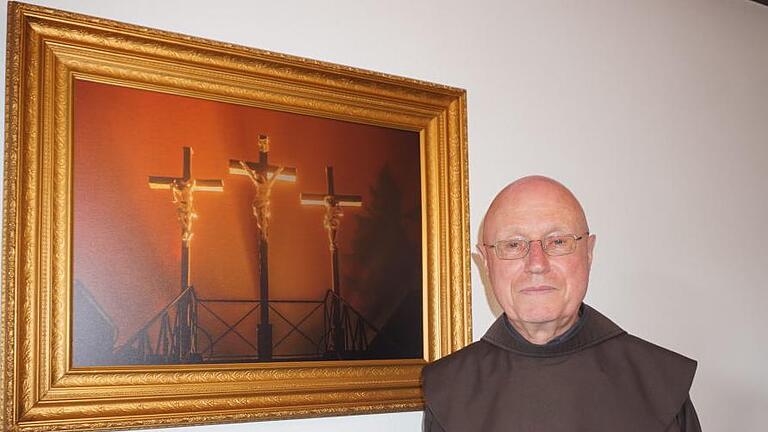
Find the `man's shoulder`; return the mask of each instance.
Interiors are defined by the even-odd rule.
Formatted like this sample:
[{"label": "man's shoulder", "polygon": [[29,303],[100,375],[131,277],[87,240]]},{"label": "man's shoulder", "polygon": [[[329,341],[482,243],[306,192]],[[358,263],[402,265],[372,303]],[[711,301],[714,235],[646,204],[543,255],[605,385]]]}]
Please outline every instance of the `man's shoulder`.
[{"label": "man's shoulder", "polygon": [[454,376],[460,372],[465,373],[471,368],[475,368],[482,363],[482,360],[492,354],[497,348],[483,340],[479,340],[431,363],[425,366],[423,370],[423,379],[425,384],[431,381],[443,381],[443,378]]},{"label": "man's shoulder", "polygon": [[598,360],[615,384],[640,391],[647,396],[647,403],[651,406],[650,411],[656,413],[659,419],[673,419],[687,398],[696,372],[697,361],[630,334],[625,334],[606,343]]},{"label": "man's shoulder", "polygon": [[642,359],[643,363],[651,367],[664,365],[667,369],[671,365],[675,366],[680,369],[689,369],[696,370],[697,362],[690,358],[669,349],[648,341],[637,336],[628,333],[617,338],[612,342],[619,347],[619,352],[623,355],[629,358]]},{"label": "man's shoulder", "polygon": [[[584,351],[593,353],[598,357],[602,357],[606,360],[613,361],[620,365],[636,366],[643,365],[652,368],[663,367],[667,370],[671,370],[677,373],[684,372],[692,375],[696,368],[696,361],[683,355],[622,330],[620,334],[614,337],[603,340]],[[595,309],[588,307],[591,319],[597,323],[601,323],[598,327],[619,327]]]},{"label": "man's shoulder", "polygon": [[472,343],[429,364],[425,366],[425,369],[432,370],[439,370],[458,366],[463,363],[469,361],[476,361],[477,358],[482,357],[487,354],[488,350],[491,346],[486,342],[480,340]]},{"label": "man's shoulder", "polygon": [[471,393],[470,389],[479,381],[484,381],[484,378],[492,367],[493,361],[488,361],[489,358],[495,358],[494,353],[501,350],[485,341],[481,340],[472,343],[425,366],[422,371],[422,384],[425,400],[439,412],[441,417],[445,417],[446,411],[452,411],[462,404],[465,396]]}]

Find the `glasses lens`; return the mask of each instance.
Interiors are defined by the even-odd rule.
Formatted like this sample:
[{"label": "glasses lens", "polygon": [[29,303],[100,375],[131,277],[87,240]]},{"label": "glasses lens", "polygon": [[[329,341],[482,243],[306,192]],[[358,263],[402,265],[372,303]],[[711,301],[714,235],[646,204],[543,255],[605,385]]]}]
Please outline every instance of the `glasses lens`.
[{"label": "glasses lens", "polygon": [[544,239],[543,244],[543,250],[550,255],[563,255],[572,253],[575,250],[576,242],[575,238],[570,236],[555,236]]},{"label": "glasses lens", "polygon": [[495,248],[499,258],[504,259],[514,259],[518,258],[522,256],[526,253],[527,247],[527,243],[522,240],[504,240],[497,243]]}]

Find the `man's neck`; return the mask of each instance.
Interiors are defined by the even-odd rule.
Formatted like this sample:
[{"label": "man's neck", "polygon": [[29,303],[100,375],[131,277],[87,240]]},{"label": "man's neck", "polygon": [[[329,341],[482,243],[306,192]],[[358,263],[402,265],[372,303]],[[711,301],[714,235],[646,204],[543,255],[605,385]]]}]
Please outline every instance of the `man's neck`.
[{"label": "man's neck", "polygon": [[507,314],[508,321],[517,333],[529,342],[536,345],[543,345],[564,334],[576,324],[579,318],[579,314],[578,313],[552,321],[539,323],[535,323],[516,320],[512,320]]}]

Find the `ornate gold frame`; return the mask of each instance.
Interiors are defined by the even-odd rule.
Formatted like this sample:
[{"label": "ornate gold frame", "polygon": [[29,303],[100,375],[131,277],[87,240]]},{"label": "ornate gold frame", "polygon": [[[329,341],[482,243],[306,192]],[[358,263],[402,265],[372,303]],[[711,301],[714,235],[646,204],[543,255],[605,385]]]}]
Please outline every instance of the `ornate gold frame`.
[{"label": "ornate gold frame", "polygon": [[[354,68],[175,34],[11,1],[9,8],[8,58],[6,84],[6,135],[4,184],[3,269],[2,405],[4,430],[69,430],[141,427],[412,410],[421,408],[420,371],[424,364],[466,345],[471,339],[466,124],[466,94],[464,90]],[[424,261],[424,359],[394,360],[247,364],[70,368],[72,227],[71,222],[72,84],[75,78],[421,132]]]}]

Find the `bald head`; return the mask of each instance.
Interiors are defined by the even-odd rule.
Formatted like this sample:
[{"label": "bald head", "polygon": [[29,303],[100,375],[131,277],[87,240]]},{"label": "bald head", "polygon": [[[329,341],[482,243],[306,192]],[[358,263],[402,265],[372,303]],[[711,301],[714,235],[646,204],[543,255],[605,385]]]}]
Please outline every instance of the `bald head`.
[{"label": "bald head", "polygon": [[[580,232],[588,232],[588,226],[582,206],[570,190],[556,180],[543,176],[527,176],[510,183],[499,192],[491,203],[481,224],[480,242],[490,244],[500,239],[492,236],[502,227],[498,226],[500,221],[520,213],[542,213],[542,223],[545,217],[554,217],[561,220],[563,225],[568,225]],[[553,219],[549,219],[550,224]]]},{"label": "bald head", "polygon": [[[584,211],[576,198],[565,186],[550,178],[539,176],[523,177],[507,186],[493,200],[483,221],[478,247],[496,298],[512,324],[534,343],[545,342],[575,323],[579,307],[586,293],[596,236],[589,235]],[[520,244],[520,240],[525,241],[526,253],[518,258],[499,257],[499,250]],[[544,249],[552,247],[554,241],[564,241],[571,237],[575,243],[571,252],[559,253]]]}]

